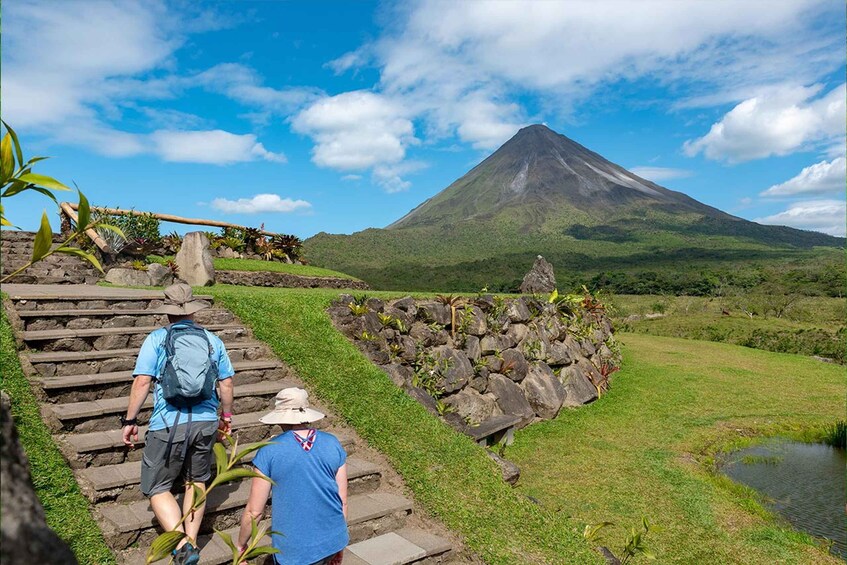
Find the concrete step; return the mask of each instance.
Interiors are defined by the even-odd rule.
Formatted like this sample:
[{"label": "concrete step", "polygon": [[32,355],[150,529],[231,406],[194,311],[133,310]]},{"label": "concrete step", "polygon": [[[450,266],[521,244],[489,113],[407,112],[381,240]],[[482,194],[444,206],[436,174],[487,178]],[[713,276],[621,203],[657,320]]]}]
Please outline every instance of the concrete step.
[{"label": "concrete step", "polygon": [[[71,338],[101,337],[106,336],[140,334],[148,334],[153,331],[161,328],[161,326],[152,326],[148,327],[121,327],[78,329],[63,329],[36,331],[26,331],[22,332],[23,339],[27,342],[38,342],[50,340],[57,340]],[[240,324],[211,324],[203,327],[212,332],[221,332],[227,330],[245,330],[244,326]]]},{"label": "concrete step", "polygon": [[[17,310],[18,315],[22,320],[27,331],[72,329],[88,329],[102,327],[108,327],[153,326],[160,327],[167,324],[167,317],[163,314],[157,314],[155,309],[132,308],[120,309],[96,308],[94,309],[27,310]],[[229,311],[217,308],[211,308],[198,312],[194,317],[199,324],[206,326],[213,324],[230,324],[236,322],[235,316]]]},{"label": "concrete step", "polygon": [[[163,300],[163,291],[103,286],[77,286],[73,287],[61,286],[53,287],[49,286],[41,286],[9,284],[4,286],[4,291],[8,294],[10,299],[16,302],[25,300],[32,301],[57,301],[61,302],[76,301],[105,301],[109,302]],[[195,298],[211,302],[214,298],[209,295],[194,295]]]},{"label": "concrete step", "polygon": [[[141,467],[141,461],[133,461],[115,465],[88,468],[77,471],[77,477],[85,493],[93,502],[114,501],[121,503],[144,500],[139,488]],[[368,461],[354,457],[347,457],[348,473],[348,492],[352,495],[376,491],[380,484],[381,471],[378,466]],[[352,441],[342,436],[338,438],[347,451],[352,445]],[[253,460],[254,452],[247,455],[242,461],[248,463]],[[239,452],[250,445],[239,446]]]},{"label": "concrete step", "polygon": [[[138,348],[124,348],[120,349],[81,351],[66,351],[32,352],[26,354],[30,362],[34,364],[43,363],[57,363],[80,362],[121,357],[135,357],[138,352]],[[265,346],[262,342],[250,339],[234,340],[229,340],[222,338],[228,350],[239,349],[259,348]]]},{"label": "concrete step", "polygon": [[449,541],[417,528],[407,527],[350,545],[346,548],[343,563],[347,565],[405,565],[418,562],[425,559],[447,554],[452,547]]},{"label": "concrete step", "polygon": [[[87,401],[42,405],[42,417],[52,427],[54,432],[62,431],[80,433],[114,429],[118,417],[126,412],[129,400],[129,396]],[[299,381],[270,380],[249,384],[235,384],[233,408],[233,413],[242,413],[270,408],[269,398],[274,396],[284,388],[300,385]],[[148,396],[138,416],[140,423],[145,424],[152,413],[153,401],[152,394]]]},{"label": "concrete step", "polygon": [[[372,531],[376,536],[385,533],[378,531],[387,523],[394,525],[388,532],[403,526],[406,516],[412,512],[412,502],[405,498],[385,491],[348,496],[348,523],[352,543],[373,537],[369,535],[353,540],[357,533]],[[158,535],[155,518],[147,500],[125,504],[114,503],[98,505],[97,509],[102,517],[105,525],[104,532],[109,543],[117,550],[126,549],[136,542],[143,546],[147,545]],[[250,481],[243,481],[236,484],[224,485],[213,490],[209,495],[201,533],[210,533],[212,528],[221,529],[221,524],[229,523],[228,528],[237,524],[248,498],[250,487]]]},{"label": "concrete step", "polygon": [[[132,383],[132,370],[36,378],[32,381],[42,387],[49,402],[75,402],[127,396]],[[248,384],[265,380],[276,380],[289,373],[283,364],[275,359],[233,362],[233,366],[236,372],[235,381],[240,384]]]}]

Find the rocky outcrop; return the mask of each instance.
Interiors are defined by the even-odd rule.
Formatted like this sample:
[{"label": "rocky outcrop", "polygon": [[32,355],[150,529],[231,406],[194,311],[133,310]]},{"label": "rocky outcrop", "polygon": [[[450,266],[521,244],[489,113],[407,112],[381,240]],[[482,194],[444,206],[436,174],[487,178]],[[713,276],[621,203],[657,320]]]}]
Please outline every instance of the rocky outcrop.
[{"label": "rocky outcrop", "polygon": [[27,565],[42,563],[76,564],[77,560],[67,545],[47,526],[43,509],[34,491],[31,480],[28,460],[21,447],[12,417],[10,400],[5,392],[0,392],[0,467],[0,504],[3,510],[3,516],[1,525],[2,535],[0,542],[0,563],[11,565]]},{"label": "rocky outcrop", "polygon": [[536,259],[531,270],[526,274],[520,287],[521,293],[528,294],[541,294],[550,293],[556,289],[556,281],[552,265],[539,255]]},{"label": "rocky outcrop", "polygon": [[278,272],[260,271],[242,271],[218,270],[216,274],[216,281],[222,284],[268,287],[293,288],[330,288],[360,290],[365,290],[369,289],[368,285],[361,281],[351,279],[331,277],[310,277]]},{"label": "rocky outcrop", "polygon": [[213,265],[209,239],[203,232],[190,232],[185,235],[178,253],[175,258],[176,264],[178,265],[180,278],[192,286],[209,286],[215,284],[215,270]]}]

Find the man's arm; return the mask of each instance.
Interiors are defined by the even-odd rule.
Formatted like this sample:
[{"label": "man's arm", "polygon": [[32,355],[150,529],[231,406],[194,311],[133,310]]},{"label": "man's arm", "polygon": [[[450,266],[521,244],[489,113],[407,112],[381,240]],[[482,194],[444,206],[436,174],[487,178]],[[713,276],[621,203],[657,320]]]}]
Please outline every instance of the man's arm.
[{"label": "man's arm", "polygon": [[221,409],[221,421],[219,427],[221,433],[231,434],[232,429],[231,422],[231,416],[233,400],[233,391],[234,387],[232,378],[227,378],[218,381]]},{"label": "man's arm", "polygon": [[[126,420],[132,420],[136,419],[149,393],[150,387],[153,380],[153,376],[140,374],[134,377],[129,400],[126,416]],[[134,442],[138,442],[138,428],[137,424],[129,424],[123,427],[122,433],[124,443],[130,447],[134,447]]]}]

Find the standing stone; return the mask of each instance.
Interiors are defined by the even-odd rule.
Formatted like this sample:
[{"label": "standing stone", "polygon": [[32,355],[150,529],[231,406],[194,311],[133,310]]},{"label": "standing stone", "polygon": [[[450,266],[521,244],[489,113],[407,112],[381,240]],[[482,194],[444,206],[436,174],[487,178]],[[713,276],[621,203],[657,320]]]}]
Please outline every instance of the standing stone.
[{"label": "standing stone", "polygon": [[192,286],[212,286],[215,281],[215,272],[207,236],[202,232],[191,232],[186,234],[175,260],[179,268],[179,277]]},{"label": "standing stone", "polygon": [[556,281],[552,265],[539,254],[532,268],[524,278],[520,288],[522,294],[540,294],[549,293],[556,289]]},{"label": "standing stone", "polygon": [[525,397],[520,387],[502,374],[490,374],[487,391],[495,396],[497,400],[497,404],[503,412],[505,414],[515,415],[521,418],[518,427],[524,427],[533,421],[535,412]]},{"label": "standing stone", "polygon": [[544,419],[550,419],[555,418],[563,404],[566,395],[565,388],[547,364],[541,363],[532,367],[521,385],[528,402],[534,409],[537,416]]},{"label": "standing stone", "polygon": [[4,391],[0,396],[0,454],[0,505],[3,509],[0,545],[0,562],[11,565],[45,563],[77,564],[77,560],[66,544],[47,526],[43,509],[33,489],[28,461],[18,440],[11,413],[9,398]]}]

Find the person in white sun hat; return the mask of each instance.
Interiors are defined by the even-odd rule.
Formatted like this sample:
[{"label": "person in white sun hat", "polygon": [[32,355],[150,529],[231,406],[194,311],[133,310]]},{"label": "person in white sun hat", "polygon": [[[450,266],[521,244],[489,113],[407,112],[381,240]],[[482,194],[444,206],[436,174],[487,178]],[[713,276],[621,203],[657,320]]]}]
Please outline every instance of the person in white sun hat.
[{"label": "person in white sun hat", "polygon": [[311,424],[323,418],[324,414],[309,407],[308,392],[300,388],[286,388],[276,395],[274,409],[259,420],[263,423],[282,426],[284,432],[258,451],[252,463],[258,472],[274,481],[273,485],[263,478],[253,478],[251,485],[251,491],[242,519],[237,543],[240,550],[248,543],[251,532],[251,522],[261,520],[269,495],[273,493],[271,530],[280,533],[272,535],[272,545],[280,551],[273,556],[275,563],[281,565],[339,565],[342,561],[343,551],[349,541],[347,525],[347,482],[346,453],[336,436],[315,429]]}]

